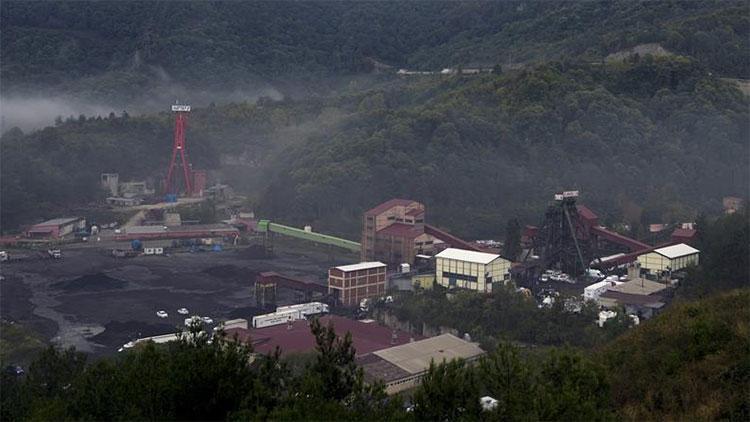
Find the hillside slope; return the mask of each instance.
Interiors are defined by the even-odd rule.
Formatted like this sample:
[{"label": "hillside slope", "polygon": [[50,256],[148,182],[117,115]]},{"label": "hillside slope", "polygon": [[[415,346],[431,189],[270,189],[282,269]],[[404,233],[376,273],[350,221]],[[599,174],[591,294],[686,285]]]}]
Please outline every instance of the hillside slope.
[{"label": "hillside slope", "polygon": [[[747,191],[748,119],[748,101],[738,90],[709,75],[699,64],[680,59],[649,60],[604,66],[555,63],[517,74],[426,78],[395,90],[372,90],[363,95],[356,110],[336,132],[322,134],[286,150],[261,204],[266,214],[306,224],[340,227],[349,222],[348,230],[355,236],[360,211],[390,197],[411,197],[427,204],[429,219],[467,236],[499,235],[506,219],[515,216],[534,222],[553,191],[576,188],[582,190],[585,202],[602,213],[604,219],[625,217],[633,223],[690,219],[693,210],[718,208],[722,196]],[[622,215],[630,203],[645,207],[636,215]]]},{"label": "hillside slope", "polygon": [[690,56],[724,76],[750,78],[750,62],[746,53],[750,47],[750,19],[746,1],[662,2],[520,2],[294,2],[190,2],[177,5],[167,2],[29,2],[5,1],[0,7],[3,19],[0,73],[6,90],[53,86],[67,92],[114,96],[131,95],[134,88],[147,89],[164,80],[199,86],[232,86],[250,80],[272,80],[287,76],[309,78],[328,73],[354,73],[371,70],[373,60],[395,66],[438,69],[455,66],[507,64],[576,57],[595,62],[611,53],[645,43],[661,43],[670,51]]},{"label": "hillside slope", "polygon": [[[584,200],[608,221],[626,219],[632,223],[679,220],[692,217],[694,211],[717,209],[723,196],[747,191],[748,99],[729,83],[708,74],[703,66],[686,59],[646,59],[636,62],[596,65],[555,63],[516,73],[462,77],[439,76],[411,79],[384,77],[372,88],[335,97],[243,103],[197,109],[191,114],[188,138],[194,166],[214,170],[214,175],[255,198],[262,215],[296,224],[307,224],[356,238],[362,210],[396,195],[425,201],[431,221],[466,236],[499,235],[509,217],[535,222],[551,192],[569,188],[582,189]],[[3,225],[7,227],[65,204],[95,198],[98,173],[114,171],[126,178],[162,177],[170,147],[171,115],[163,113],[157,115],[75,119],[26,135],[14,131],[3,137],[2,195],[14,207],[3,207]]]},{"label": "hillside slope", "polygon": [[720,419],[747,420],[750,415],[750,307],[750,290],[744,288],[695,302],[689,302],[675,305],[664,314],[615,340],[604,352],[605,361],[610,370],[611,379],[620,381],[612,383],[613,402],[619,406],[622,416],[631,420],[684,420],[689,419],[716,420]]}]

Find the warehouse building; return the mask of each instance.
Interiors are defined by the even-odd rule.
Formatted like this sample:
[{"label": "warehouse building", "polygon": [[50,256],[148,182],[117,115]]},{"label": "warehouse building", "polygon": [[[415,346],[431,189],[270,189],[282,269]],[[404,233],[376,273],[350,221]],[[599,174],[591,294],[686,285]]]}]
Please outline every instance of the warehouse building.
[{"label": "warehouse building", "polygon": [[[252,346],[255,353],[264,354],[273,353],[278,346],[283,355],[287,356],[294,353],[305,353],[314,351],[316,347],[316,340],[310,329],[310,320],[298,319],[285,324],[277,325],[261,328],[251,328],[239,326],[225,327],[226,339],[234,339]],[[333,325],[334,329],[338,336],[343,337],[346,333],[350,333],[352,337],[352,342],[358,356],[399,345],[407,344],[415,339],[420,340],[421,336],[411,334],[379,325],[375,320],[355,320],[335,315],[327,315],[318,318],[322,326]]]},{"label": "warehouse building", "polygon": [[651,273],[656,275],[663,274],[671,274],[671,273],[699,263],[699,250],[683,243],[679,244],[658,248],[638,256],[637,260],[642,268],[647,270]]},{"label": "warehouse building", "polygon": [[432,361],[437,364],[457,359],[462,359],[468,362],[476,361],[486,353],[478,345],[461,339],[450,334],[444,334],[438,336],[376,351],[357,358],[357,362],[363,369],[366,382],[371,383],[381,380],[385,385],[387,394],[394,394],[417,386],[427,372]]},{"label": "warehouse building", "polygon": [[386,271],[387,267],[384,263],[375,261],[334,267],[329,269],[328,284],[328,292],[331,296],[336,304],[346,306],[355,306],[359,305],[361,300],[380,297],[384,296],[386,288]]},{"label": "warehouse building", "polygon": [[386,263],[390,268],[394,268],[403,263],[414,264],[416,255],[426,255],[431,256],[443,249],[450,247],[458,247],[470,250],[479,250],[479,248],[448,233],[426,224],[424,205],[416,201],[405,199],[391,199],[369,210],[364,213],[362,238],[361,243],[361,261],[380,261]]},{"label": "warehouse building", "polygon": [[438,284],[450,288],[463,288],[488,293],[492,291],[492,283],[499,282],[504,282],[509,279],[509,273],[512,262],[500,255],[453,248],[448,248],[436,255],[436,280]]},{"label": "warehouse building", "polygon": [[29,228],[26,233],[26,236],[32,238],[61,238],[66,235],[86,229],[86,220],[81,217],[72,217],[70,218],[59,218],[46,221],[35,225]]}]

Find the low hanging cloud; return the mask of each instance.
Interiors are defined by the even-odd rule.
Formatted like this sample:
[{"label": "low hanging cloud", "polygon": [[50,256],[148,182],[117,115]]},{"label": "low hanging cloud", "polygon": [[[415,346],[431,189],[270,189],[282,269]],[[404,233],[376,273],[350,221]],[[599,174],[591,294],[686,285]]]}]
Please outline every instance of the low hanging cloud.
[{"label": "low hanging cloud", "polygon": [[37,129],[48,126],[53,125],[56,117],[60,116],[65,119],[71,116],[77,117],[82,114],[88,117],[100,115],[105,116],[112,112],[120,113],[122,110],[114,106],[87,102],[69,98],[59,97],[25,96],[5,96],[0,98],[0,114],[2,121],[2,133],[14,127],[18,127],[25,131]]}]

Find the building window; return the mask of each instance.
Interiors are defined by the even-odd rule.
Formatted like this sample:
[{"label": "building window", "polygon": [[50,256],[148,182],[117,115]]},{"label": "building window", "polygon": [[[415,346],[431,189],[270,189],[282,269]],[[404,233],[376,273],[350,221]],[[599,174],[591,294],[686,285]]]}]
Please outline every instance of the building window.
[{"label": "building window", "polygon": [[455,280],[459,280],[466,281],[472,283],[477,283],[478,278],[475,276],[468,275],[455,273],[451,272],[443,272],[443,277],[450,278],[453,282],[452,286],[453,285],[455,285]]}]

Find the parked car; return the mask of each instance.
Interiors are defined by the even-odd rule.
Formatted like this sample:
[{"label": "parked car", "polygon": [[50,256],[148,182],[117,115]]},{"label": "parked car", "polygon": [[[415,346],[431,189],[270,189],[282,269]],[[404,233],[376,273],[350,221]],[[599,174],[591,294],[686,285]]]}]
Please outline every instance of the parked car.
[{"label": "parked car", "polygon": [[25,372],[21,366],[17,365],[9,365],[5,368],[5,372],[11,375],[16,376],[21,376],[25,374]]}]

